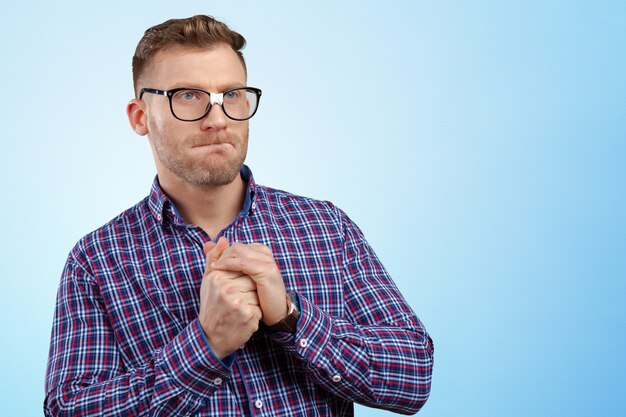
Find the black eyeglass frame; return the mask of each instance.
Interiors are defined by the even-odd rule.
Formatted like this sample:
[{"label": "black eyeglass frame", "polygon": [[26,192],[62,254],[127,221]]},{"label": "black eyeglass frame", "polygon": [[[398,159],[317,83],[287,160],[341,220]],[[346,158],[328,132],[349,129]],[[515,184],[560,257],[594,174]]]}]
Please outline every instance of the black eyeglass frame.
[{"label": "black eyeglass frame", "polygon": [[[151,93],[168,97],[171,114],[177,119],[186,122],[192,122],[200,120],[206,117],[210,111],[213,105],[211,95],[217,93],[211,93],[202,89],[181,87],[169,90],[162,90],[150,88],[141,88],[139,99],[141,100],[144,93]],[[204,114],[198,118],[190,120],[181,118],[176,115],[173,109],[172,97],[176,93],[182,90],[203,92],[209,95],[209,104]],[[233,91],[242,90],[249,90],[256,94],[256,107],[253,113],[246,118],[240,119],[230,116],[224,108],[223,101],[219,103],[225,115],[232,120],[239,121],[243,121],[248,120],[254,116],[258,109],[262,93],[262,89],[251,87],[236,87],[217,94],[224,95]]]}]

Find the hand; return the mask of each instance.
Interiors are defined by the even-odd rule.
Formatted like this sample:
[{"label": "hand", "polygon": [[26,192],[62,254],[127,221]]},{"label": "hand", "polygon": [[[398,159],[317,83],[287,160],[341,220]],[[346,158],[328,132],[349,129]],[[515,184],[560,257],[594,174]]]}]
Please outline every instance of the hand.
[{"label": "hand", "polygon": [[287,316],[288,312],[286,299],[287,295],[283,280],[270,248],[260,243],[245,244],[235,243],[222,251],[218,259],[210,263],[210,267],[214,270],[236,272],[242,273],[250,277],[256,284],[256,291],[262,312],[262,321],[269,326],[274,325]]},{"label": "hand", "polygon": [[199,319],[211,348],[218,358],[222,359],[231,354],[248,341],[253,334],[257,331],[262,315],[254,281],[244,273],[233,271],[214,270],[209,266],[213,261],[217,260],[229,244],[225,237],[221,237],[216,244],[212,242],[205,243],[204,250],[207,256],[207,264],[200,288],[200,304]]}]

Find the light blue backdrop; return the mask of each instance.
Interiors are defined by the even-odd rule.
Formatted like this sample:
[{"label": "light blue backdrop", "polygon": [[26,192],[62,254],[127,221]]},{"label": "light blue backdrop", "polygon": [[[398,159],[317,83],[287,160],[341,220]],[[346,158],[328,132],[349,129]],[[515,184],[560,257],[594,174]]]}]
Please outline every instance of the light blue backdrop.
[{"label": "light blue backdrop", "polygon": [[[626,265],[626,1],[413,2],[161,1],[105,2],[3,1],[0,6],[1,101],[0,206],[0,276],[5,289],[0,292],[0,416],[41,416],[44,374],[55,296],[65,257],[76,241],[146,195],[155,171],[147,142],[129,129],[123,110],[132,93],[130,59],[145,28],[170,18],[206,13],[223,19],[248,38],[249,83],[264,90],[261,108],[251,123],[251,142],[248,162],[260,183],[335,202],[357,222],[432,335],[436,348],[432,395],[421,416],[623,416],[626,412],[626,313],[624,305]],[[385,416],[387,412],[357,407],[357,416]]]}]

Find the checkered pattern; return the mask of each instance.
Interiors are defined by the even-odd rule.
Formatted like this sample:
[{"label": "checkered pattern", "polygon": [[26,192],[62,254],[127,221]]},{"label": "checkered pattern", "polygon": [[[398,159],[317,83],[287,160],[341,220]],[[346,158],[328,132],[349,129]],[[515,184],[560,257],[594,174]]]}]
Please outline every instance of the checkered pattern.
[{"label": "checkered pattern", "polygon": [[343,212],[330,203],[305,198],[255,184],[250,174],[246,209],[221,233],[232,242],[261,242],[271,248],[288,290],[296,291],[302,311],[296,334],[257,332],[239,351],[221,361],[213,354],[198,320],[199,289],[206,261],[201,245],[210,239],[202,229],[184,223],[156,180],[148,197],[101,228],[81,239],[70,253],[60,283],[53,326],[46,379],[44,408],[46,416],[264,416],[352,416],[352,402],[403,413],[417,413],[429,396],[434,347],[421,322],[407,304],[355,224]]}]

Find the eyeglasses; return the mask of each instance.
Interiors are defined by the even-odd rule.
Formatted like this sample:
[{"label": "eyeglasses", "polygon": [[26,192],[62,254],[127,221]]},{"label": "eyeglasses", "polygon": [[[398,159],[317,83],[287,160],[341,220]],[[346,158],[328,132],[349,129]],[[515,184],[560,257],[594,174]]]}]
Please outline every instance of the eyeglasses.
[{"label": "eyeglasses", "polygon": [[168,97],[171,111],[173,116],[178,120],[190,122],[197,121],[207,116],[213,104],[217,104],[221,106],[224,113],[227,117],[233,120],[240,121],[248,120],[256,113],[262,92],[260,89],[251,87],[241,87],[228,90],[221,93],[211,93],[200,89],[190,88],[179,88],[168,90],[160,90],[149,88],[141,88],[139,99],[141,99],[144,93],[151,93]]}]

